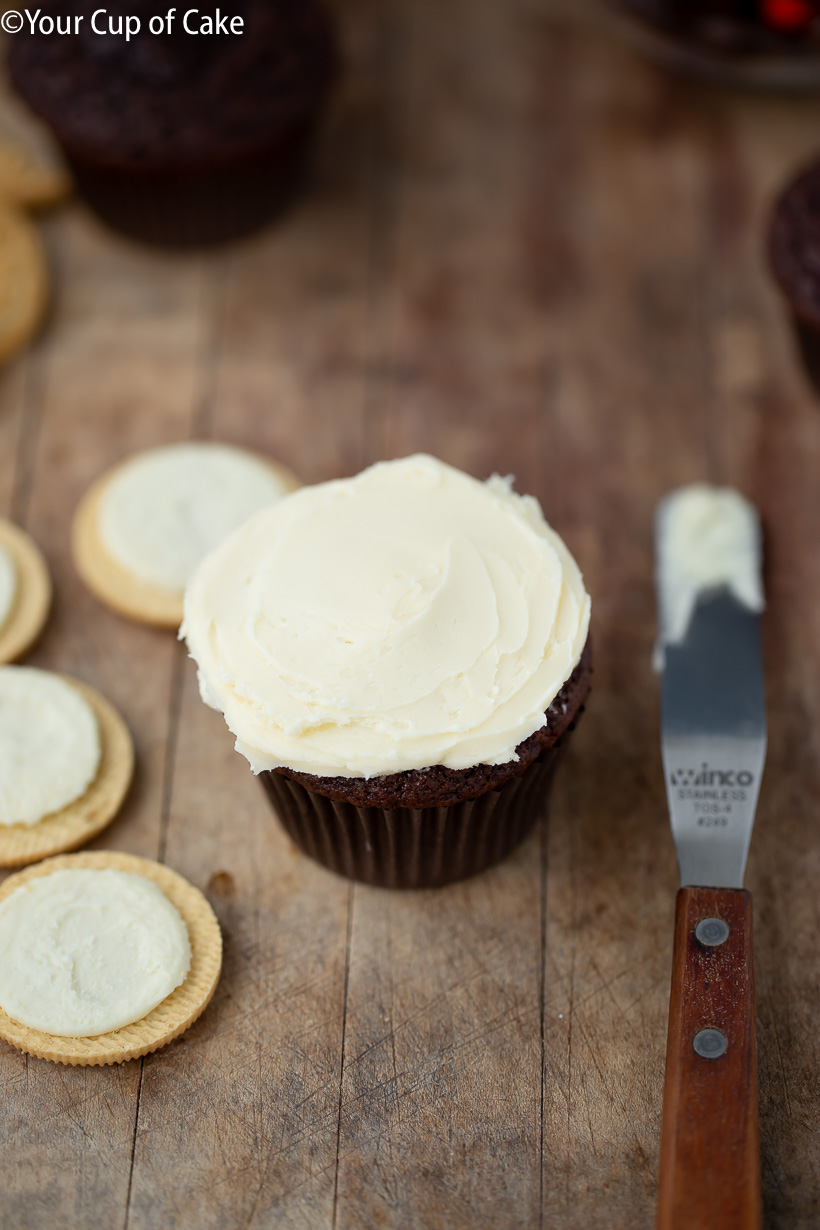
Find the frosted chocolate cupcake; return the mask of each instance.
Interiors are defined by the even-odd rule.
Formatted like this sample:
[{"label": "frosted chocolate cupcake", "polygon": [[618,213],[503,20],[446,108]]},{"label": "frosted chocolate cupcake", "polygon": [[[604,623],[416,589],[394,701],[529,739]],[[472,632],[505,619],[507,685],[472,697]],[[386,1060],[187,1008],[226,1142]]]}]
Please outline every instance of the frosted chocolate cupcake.
[{"label": "frosted chocolate cupcake", "polygon": [[250,519],[203,562],[186,592],[183,634],[198,665],[202,699],[222,711],[239,749],[265,784],[288,833],[303,850],[337,872],[378,885],[411,887],[440,884],[474,874],[505,856],[521,840],[540,811],[563,737],[572,729],[589,688],[589,602],[578,567],[531,497],[520,497],[498,476],[484,484],[430,457],[418,456],[373,466],[356,477],[304,488]]}]

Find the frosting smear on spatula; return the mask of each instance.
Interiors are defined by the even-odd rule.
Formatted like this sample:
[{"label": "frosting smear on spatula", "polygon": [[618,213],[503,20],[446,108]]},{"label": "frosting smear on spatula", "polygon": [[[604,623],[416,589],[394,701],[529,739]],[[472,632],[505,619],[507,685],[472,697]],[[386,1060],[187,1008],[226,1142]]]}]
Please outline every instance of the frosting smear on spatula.
[{"label": "frosting smear on spatula", "polygon": [[657,581],[660,622],[659,641],[656,650],[656,667],[662,667],[664,646],[681,642],[685,638],[699,597],[709,591],[728,588],[738,601],[752,610],[761,611],[764,605],[761,571],[761,533],[759,516],[754,506],[735,490],[698,483],[675,490],[659,506],[656,524],[658,570]]}]

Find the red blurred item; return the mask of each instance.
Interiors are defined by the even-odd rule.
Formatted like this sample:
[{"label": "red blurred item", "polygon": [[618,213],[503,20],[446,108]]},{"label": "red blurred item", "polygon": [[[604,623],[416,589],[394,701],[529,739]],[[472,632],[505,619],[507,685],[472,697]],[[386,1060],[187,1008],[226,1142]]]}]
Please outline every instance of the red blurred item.
[{"label": "red blurred item", "polygon": [[800,33],[806,30],[818,16],[818,5],[810,0],[762,0],[761,9],[764,20],[772,28],[785,33]]}]

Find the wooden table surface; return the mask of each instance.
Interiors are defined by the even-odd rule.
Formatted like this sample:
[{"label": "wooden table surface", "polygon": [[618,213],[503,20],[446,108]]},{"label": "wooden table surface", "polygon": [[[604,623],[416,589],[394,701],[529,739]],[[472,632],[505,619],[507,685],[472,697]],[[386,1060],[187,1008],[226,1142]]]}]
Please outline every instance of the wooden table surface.
[{"label": "wooden table surface", "polygon": [[[279,228],[214,256],[158,256],[110,235],[76,204],[44,223],[56,278],[52,314],[36,346],[0,374],[0,506],[43,545],[56,578],[56,608],[32,663],[73,673],[101,689],[123,712],[136,738],[139,772],[124,811],[95,845],[161,858],[207,892],[225,932],[225,972],[211,1008],[184,1038],[145,1060],[107,1069],[64,1069],[0,1046],[0,1223],[4,1228],[419,1227],[649,1228],[654,1208],[676,871],[659,762],[657,681],[649,663],[655,625],[650,524],[654,503],[670,486],[700,478],[739,485],[761,508],[767,529],[769,755],[746,883],[754,891],[764,1193],[768,1227],[820,1225],[820,892],[820,405],[803,380],[762,254],[762,228],[775,189],[820,140],[820,101],[725,94],[671,78],[544,0],[339,0],[348,62],[308,195]],[[594,694],[556,786],[549,819],[506,864],[462,886],[404,895],[350,885],[311,863],[289,844],[219,717],[199,703],[192,664],[173,637],[121,621],[86,594],[69,561],[69,518],[83,490],[102,469],[134,450],[196,436],[267,449],[309,482],[354,472],[375,459],[426,449],[478,475],[513,472],[520,490],[534,492],[581,562],[594,601]]]}]

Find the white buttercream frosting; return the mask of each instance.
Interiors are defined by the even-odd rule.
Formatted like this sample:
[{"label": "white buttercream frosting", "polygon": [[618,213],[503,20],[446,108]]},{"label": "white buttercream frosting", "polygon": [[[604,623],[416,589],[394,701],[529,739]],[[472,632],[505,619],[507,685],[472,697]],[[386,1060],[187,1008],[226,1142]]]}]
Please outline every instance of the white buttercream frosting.
[{"label": "white buttercream frosting", "polygon": [[119,468],[104,490],[99,506],[99,532],[103,545],[116,562],[143,581],[174,591],[182,591],[202,558],[253,513],[280,498],[289,488],[284,476],[261,459],[240,449],[206,442],[194,442],[161,448],[136,456]]},{"label": "white buttercream frosting", "polygon": [[0,543],[0,632],[7,623],[16,599],[18,587],[18,573],[14,559],[6,548]]},{"label": "white buttercream frosting", "polygon": [[96,777],[101,756],[100,734],[94,712],[81,693],[56,675],[34,668],[4,665],[0,670],[0,825],[33,825],[46,816],[63,808],[83,795]]},{"label": "white buttercream frosting", "polygon": [[663,644],[677,643],[685,638],[699,595],[712,590],[727,587],[740,602],[755,611],[763,610],[764,600],[761,573],[761,533],[757,509],[735,490],[698,483],[678,489],[665,499],[659,507],[657,522],[657,575],[660,615],[660,639]]},{"label": "white buttercream frosting", "polygon": [[285,766],[323,776],[367,777],[442,764],[454,769],[513,761],[517,745],[546,723],[545,711],[577,664],[587,637],[590,605],[578,567],[560,537],[547,525],[536,499],[514,494],[510,481],[495,477],[483,483],[427,455],[373,465],[358,476],[302,489],[252,518],[204,561],[186,592],[183,634],[198,665],[202,698],[221,711],[255,772]]},{"label": "white buttercream frosting", "polygon": [[140,1021],[184,981],[190,967],[191,949],[186,925],[176,908],[155,884],[141,876],[114,869],[60,869],[21,885],[0,904],[0,1006],[13,1019],[32,1028],[62,1037],[91,1037]]}]

